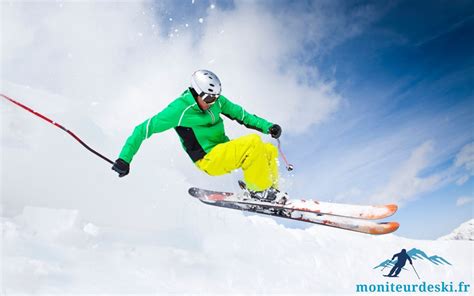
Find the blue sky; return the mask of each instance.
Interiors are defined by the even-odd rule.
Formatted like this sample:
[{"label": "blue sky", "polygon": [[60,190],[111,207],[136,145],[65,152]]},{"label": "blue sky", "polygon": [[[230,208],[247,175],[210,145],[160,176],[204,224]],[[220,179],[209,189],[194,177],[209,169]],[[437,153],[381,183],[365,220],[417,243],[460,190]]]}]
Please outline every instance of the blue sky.
[{"label": "blue sky", "polygon": [[[349,175],[370,187],[396,168],[396,163],[403,160],[411,150],[427,141],[433,143],[432,160],[419,174],[433,175],[444,170],[450,165],[461,148],[473,141],[474,103],[473,91],[474,75],[474,37],[474,4],[468,1],[445,2],[441,1],[393,1],[388,9],[375,8],[382,11],[357,34],[317,54],[310,59],[322,73],[337,81],[337,89],[347,102],[328,122],[301,136],[295,137],[286,146],[290,155],[298,155],[295,145],[308,148],[308,152],[293,157],[294,162],[304,163],[303,174],[311,174],[311,170],[318,171],[318,163],[344,158],[344,154],[363,149],[364,145],[374,145],[377,138],[383,141],[398,133],[397,145],[389,147],[380,146],[387,155],[374,155],[373,162],[385,164],[387,171],[370,171],[371,167],[376,170],[384,170],[384,165],[377,166],[366,163],[361,167],[346,167],[372,180],[362,180],[353,174]],[[448,232],[457,225],[473,216],[473,203],[457,207],[455,201],[461,196],[473,196],[473,182],[471,180],[460,186],[452,183],[445,184],[414,196],[412,201],[406,202],[394,218],[403,222],[398,234],[410,237],[433,238]],[[359,1],[346,6],[348,11],[364,5],[373,5],[369,2]],[[325,180],[327,187],[335,186],[341,190],[340,180]],[[306,144],[307,137],[311,137],[318,145],[313,148]],[[310,166],[302,160],[312,157],[313,162]],[[327,189],[325,198],[329,198],[334,191]],[[348,173],[345,169],[339,173]]]}]

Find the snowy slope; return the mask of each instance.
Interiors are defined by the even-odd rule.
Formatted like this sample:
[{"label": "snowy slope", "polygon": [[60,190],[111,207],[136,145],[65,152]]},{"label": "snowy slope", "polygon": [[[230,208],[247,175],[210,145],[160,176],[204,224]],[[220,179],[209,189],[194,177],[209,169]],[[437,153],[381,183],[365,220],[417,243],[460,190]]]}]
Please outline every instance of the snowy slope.
[{"label": "snowy slope", "polygon": [[452,232],[449,234],[445,236],[440,237],[438,240],[465,240],[474,241],[474,219],[472,219],[462,224]]},{"label": "snowy slope", "polygon": [[[77,210],[51,209],[27,206],[20,215],[12,218],[2,218],[1,226],[3,237],[2,254],[3,292],[10,293],[200,293],[281,293],[292,294],[303,293],[331,295],[337,293],[353,294],[357,284],[382,284],[392,281],[399,283],[419,283],[411,270],[404,270],[399,278],[388,280],[381,275],[388,272],[388,268],[382,271],[379,264],[404,248],[409,249],[416,248],[418,255],[413,257],[416,268],[424,281],[435,283],[439,281],[469,281],[466,276],[472,273],[473,241],[421,241],[402,238],[395,235],[372,236],[315,226],[306,230],[287,229],[269,218],[257,216],[246,217],[239,213],[218,209],[219,214],[211,218],[216,222],[196,236],[191,229],[178,229],[174,232],[129,230],[97,226],[83,219]],[[450,264],[434,264],[419,254],[426,254],[443,258]]]}]

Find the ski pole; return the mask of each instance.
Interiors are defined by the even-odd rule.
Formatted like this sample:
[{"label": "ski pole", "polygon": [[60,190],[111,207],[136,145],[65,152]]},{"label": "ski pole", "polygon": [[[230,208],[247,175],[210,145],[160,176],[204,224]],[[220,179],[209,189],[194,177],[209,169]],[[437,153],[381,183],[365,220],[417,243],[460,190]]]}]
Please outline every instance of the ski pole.
[{"label": "ski pole", "polygon": [[278,144],[278,149],[283,160],[284,160],[286,167],[288,171],[292,171],[294,168],[294,166],[288,162],[281,148],[281,144],[280,139],[276,138],[278,139],[276,139]]},{"label": "ski pole", "polygon": [[30,112],[48,122],[61,129],[65,132],[67,133],[88,150],[97,156],[101,158],[111,164],[114,164],[114,162],[90,147],[77,136],[72,132],[60,124],[37,112],[28,107],[9,97],[5,95],[1,94],[0,95],[0,96],[11,102],[16,105]]},{"label": "ski pole", "polygon": [[416,270],[413,265],[414,264],[409,264],[411,265],[419,280],[420,280],[420,278]]}]

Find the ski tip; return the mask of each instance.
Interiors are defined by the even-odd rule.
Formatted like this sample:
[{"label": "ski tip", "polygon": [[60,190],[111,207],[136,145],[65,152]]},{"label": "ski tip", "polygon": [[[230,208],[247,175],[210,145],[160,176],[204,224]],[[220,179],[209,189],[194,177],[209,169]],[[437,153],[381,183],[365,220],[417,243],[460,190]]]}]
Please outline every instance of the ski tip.
[{"label": "ski tip", "polygon": [[386,210],[386,215],[385,217],[392,215],[398,210],[398,206],[395,204],[388,204],[384,205],[374,206],[380,209],[384,209],[385,212]]},{"label": "ski tip", "polygon": [[386,218],[392,216],[398,210],[398,206],[395,204],[386,204],[388,205],[384,205],[374,206],[377,208],[383,211],[383,212],[374,213],[373,215],[368,215],[366,214],[364,218],[367,219],[373,220]]},{"label": "ski tip", "polygon": [[386,207],[389,211],[390,213],[394,213],[398,210],[398,206],[395,204],[389,204],[387,205],[386,206]]},{"label": "ski tip", "polygon": [[370,234],[378,235],[391,233],[397,231],[400,225],[398,222],[383,222],[378,224],[380,227],[373,228],[370,230]]}]

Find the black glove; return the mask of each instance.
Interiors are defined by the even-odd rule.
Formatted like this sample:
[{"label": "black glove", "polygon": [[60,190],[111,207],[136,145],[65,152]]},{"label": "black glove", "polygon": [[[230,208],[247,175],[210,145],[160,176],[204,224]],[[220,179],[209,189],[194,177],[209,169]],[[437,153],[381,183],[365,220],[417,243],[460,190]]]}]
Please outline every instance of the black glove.
[{"label": "black glove", "polygon": [[112,168],[112,170],[116,171],[119,175],[119,177],[121,177],[125,176],[129,173],[130,167],[129,163],[128,163],[122,159],[120,159],[120,158],[116,160]]},{"label": "black glove", "polygon": [[274,125],[270,127],[269,132],[272,137],[276,139],[278,139],[280,136],[282,132],[282,130],[280,126],[276,124],[274,124]]}]

